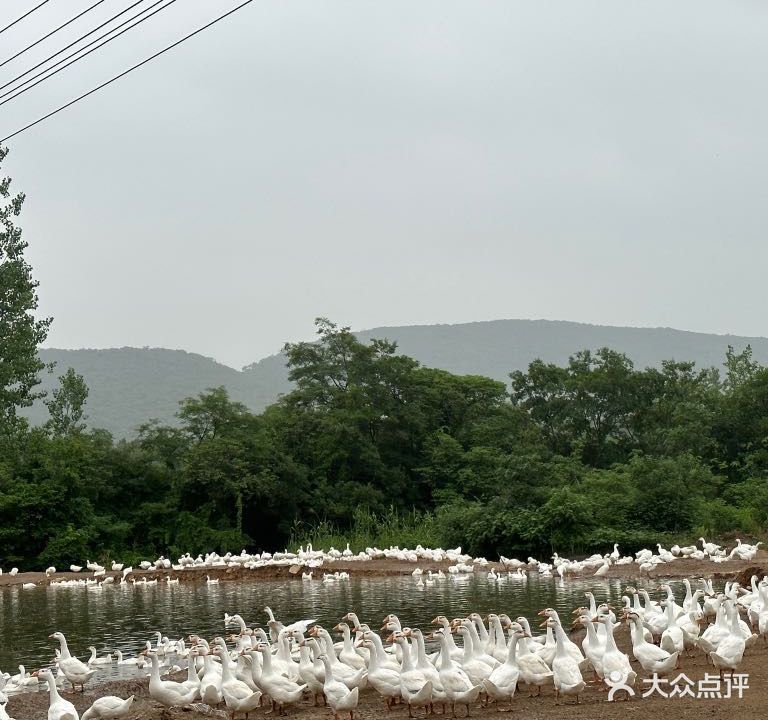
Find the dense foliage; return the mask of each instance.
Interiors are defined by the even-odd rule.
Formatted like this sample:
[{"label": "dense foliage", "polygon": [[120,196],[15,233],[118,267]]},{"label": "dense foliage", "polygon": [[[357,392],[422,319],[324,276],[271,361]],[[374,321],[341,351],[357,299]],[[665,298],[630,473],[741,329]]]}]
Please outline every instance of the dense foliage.
[{"label": "dense foliage", "polygon": [[41,566],[104,556],[126,558],[248,547],[272,549],[297,542],[340,543],[460,544],[476,553],[587,552],[618,540],[628,549],[669,537],[740,530],[759,534],[768,520],[768,370],[754,364],[749,353],[728,353],[723,374],[677,361],[638,371],[624,355],[608,349],[576,353],[565,368],[534,361],[526,372],[513,372],[510,387],[493,380],[422,367],[386,341],[360,342],[346,329],[320,319],[318,342],[285,346],[295,390],[258,415],[233,400],[219,387],[181,403],[178,427],[149,421],[134,442],[115,442],[107,432],[83,427],[84,386],[69,372],[51,401],[51,423],[4,437],[0,471],[0,565]]},{"label": "dense foliage", "polygon": [[[48,320],[35,320],[35,286],[14,219],[22,202],[18,195],[0,213],[0,565],[30,568],[114,557],[126,560],[207,550],[272,549],[298,542],[372,544],[459,544],[472,553],[587,552],[618,541],[628,550],[672,536],[680,540],[695,533],[762,532],[768,521],[768,370],[754,362],[749,348],[742,353],[728,352],[722,373],[683,362],[665,362],[658,368],[636,369],[625,355],[610,349],[577,352],[564,367],[536,360],[505,382],[425,367],[384,340],[361,342],[347,329],[318,319],[318,342],[290,344],[283,348],[294,389],[259,414],[250,411],[219,386],[181,403],[177,426],[147,421],[134,441],[115,441],[107,431],[86,427],[88,389],[79,374],[68,370],[48,399],[49,422],[33,428],[17,412],[32,400],[41,366],[33,351],[46,334]],[[9,198],[8,181],[1,182],[0,193]]]}]

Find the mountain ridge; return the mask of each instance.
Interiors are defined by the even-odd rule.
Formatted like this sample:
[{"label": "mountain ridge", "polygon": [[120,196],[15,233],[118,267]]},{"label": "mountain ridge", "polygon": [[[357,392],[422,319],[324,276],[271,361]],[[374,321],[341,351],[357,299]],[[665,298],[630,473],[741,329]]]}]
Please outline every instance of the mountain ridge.
[{"label": "mountain ridge", "polygon": [[[385,326],[354,332],[364,343],[376,336],[397,342],[399,351],[425,364],[460,374],[479,374],[506,381],[511,371],[525,368],[535,358],[563,365],[578,349],[608,347],[626,353],[638,367],[657,366],[665,359],[693,360],[701,367],[722,367],[728,344],[738,351],[751,344],[755,360],[768,366],[768,338],[695,332],[667,327],[638,327],[598,325],[558,320],[528,320],[508,319],[449,324]],[[83,375],[91,391],[86,409],[90,426],[109,429],[117,437],[133,437],[138,426],[152,417],[171,424],[180,401],[214,386],[225,385],[231,396],[257,412],[291,389],[282,353],[269,355],[238,370],[203,355],[183,350],[125,347],[119,348],[66,349],[44,348],[39,351],[42,361],[58,363],[53,373],[42,373],[42,390],[55,388],[56,378],[71,367]],[[46,409],[41,401],[25,413],[35,424],[45,422]]]}]

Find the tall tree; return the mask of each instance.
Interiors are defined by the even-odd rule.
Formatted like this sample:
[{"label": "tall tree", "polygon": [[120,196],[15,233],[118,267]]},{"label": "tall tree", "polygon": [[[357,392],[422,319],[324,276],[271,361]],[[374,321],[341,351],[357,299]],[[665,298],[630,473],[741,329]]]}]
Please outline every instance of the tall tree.
[{"label": "tall tree", "polygon": [[49,412],[50,418],[47,425],[55,436],[64,436],[78,433],[85,429],[84,421],[87,417],[84,413],[84,408],[89,392],[83,376],[76,373],[73,368],[69,368],[65,374],[59,377],[59,387],[53,390],[52,399],[45,401]]},{"label": "tall tree", "polygon": [[[20,214],[25,195],[21,193],[12,196],[10,188],[11,178],[5,177],[0,180],[0,202],[4,203],[0,209],[0,432],[7,433],[17,424],[17,409],[30,406],[42,394],[34,391],[39,382],[39,373],[45,366],[38,356],[37,349],[47,336],[51,318],[36,319],[35,312],[38,308],[37,283],[32,276],[32,268],[25,258],[24,253],[28,245],[22,238],[21,229],[15,225],[15,220]],[[0,147],[0,165],[7,154],[7,149]]]}]

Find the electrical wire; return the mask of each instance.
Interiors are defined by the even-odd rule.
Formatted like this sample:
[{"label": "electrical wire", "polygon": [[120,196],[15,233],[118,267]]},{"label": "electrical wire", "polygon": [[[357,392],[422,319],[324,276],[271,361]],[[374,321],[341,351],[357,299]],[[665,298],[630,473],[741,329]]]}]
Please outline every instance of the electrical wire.
[{"label": "electrical wire", "polygon": [[[178,0],[170,0],[164,5],[100,44],[50,73],[55,68],[60,65],[116,30],[157,6],[162,0],[157,0],[156,2],[93,41],[28,79],[15,88],[0,94],[0,98],[8,98],[0,103],[0,107],[48,79],[109,43],[171,5]],[[41,76],[45,76],[36,82],[32,81]],[[21,89],[26,84],[33,83],[25,88]]]},{"label": "electrical wire", "polygon": [[54,53],[35,65],[4,84],[0,85],[0,89],[3,89],[14,83],[43,65],[80,42],[90,35],[99,30],[144,1],[145,0],[136,0],[132,5],[113,16],[103,23],[95,28],[84,34],[68,45]]},{"label": "electrical wire", "polygon": [[15,20],[10,23],[1,29],[0,30],[0,34],[1,34],[15,25],[19,22],[27,17],[35,11],[51,0],[44,0],[40,3]]},{"label": "electrical wire", "polygon": [[246,0],[240,4],[206,24],[122,72],[52,111],[12,133],[0,139],[0,144],[22,133],[75,104],[146,64],[221,21],[253,2],[253,0]]},{"label": "electrical wire", "polygon": [[78,19],[105,1],[106,0],[96,0],[98,1],[77,15],[48,33],[36,41],[21,50],[14,55],[8,58],[4,61],[0,62],[0,67],[5,65],[53,35],[54,34]]}]

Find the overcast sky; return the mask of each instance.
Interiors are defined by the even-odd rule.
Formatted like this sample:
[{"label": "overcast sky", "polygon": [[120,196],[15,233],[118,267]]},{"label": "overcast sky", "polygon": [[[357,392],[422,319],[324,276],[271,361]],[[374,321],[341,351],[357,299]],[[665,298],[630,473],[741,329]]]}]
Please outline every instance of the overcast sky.
[{"label": "overcast sky", "polygon": [[[494,2],[257,0],[210,30],[8,143],[12,152],[2,168],[28,196],[22,221],[45,312],[55,317],[47,345],[54,347],[162,346],[200,352],[237,368],[278,350],[284,341],[312,337],[314,316],[324,315],[355,328],[507,318],[546,318],[766,336],[765,288],[768,263],[768,6],[760,0]],[[0,138],[238,4],[238,0],[181,0],[95,54],[0,108]],[[0,62],[89,5],[93,0],[54,0],[0,37]],[[0,85],[130,4],[131,0],[109,0],[33,50],[0,68]],[[36,0],[2,0],[0,27],[35,4]]]}]

